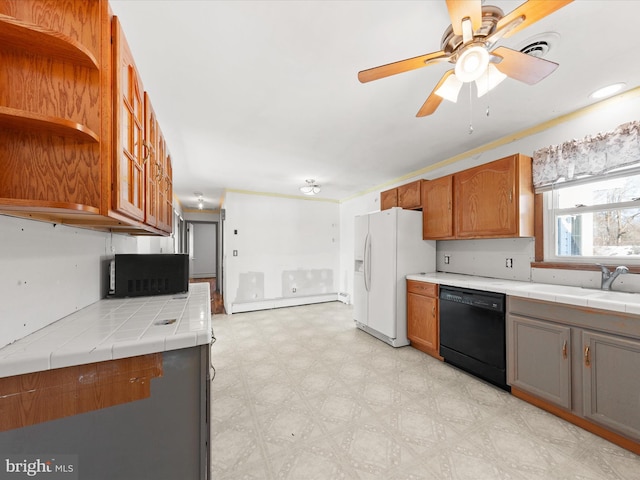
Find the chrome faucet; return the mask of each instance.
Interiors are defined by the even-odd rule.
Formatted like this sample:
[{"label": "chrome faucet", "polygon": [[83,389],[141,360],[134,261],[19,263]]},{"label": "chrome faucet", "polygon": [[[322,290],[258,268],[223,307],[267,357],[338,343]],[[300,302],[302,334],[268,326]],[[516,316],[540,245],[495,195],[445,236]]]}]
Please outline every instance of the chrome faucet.
[{"label": "chrome faucet", "polygon": [[629,269],[625,266],[617,266],[614,272],[610,272],[608,268],[601,264],[597,264],[601,269],[602,273],[601,278],[601,290],[611,290],[612,284],[619,275],[628,273]]}]

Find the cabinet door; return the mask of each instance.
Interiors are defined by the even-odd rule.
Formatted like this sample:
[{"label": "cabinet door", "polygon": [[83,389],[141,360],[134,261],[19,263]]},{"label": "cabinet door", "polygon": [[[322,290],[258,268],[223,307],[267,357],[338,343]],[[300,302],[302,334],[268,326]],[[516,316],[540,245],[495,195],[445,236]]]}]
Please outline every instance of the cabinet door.
[{"label": "cabinet door", "polygon": [[439,352],[438,317],[437,298],[425,296],[409,292],[407,295],[407,335],[413,346],[423,351],[432,355],[438,356]]},{"label": "cabinet door", "polygon": [[453,176],[446,176],[434,180],[422,182],[423,222],[423,237],[425,240],[432,239],[442,239],[453,238],[454,234],[453,225]]},{"label": "cabinet door", "polygon": [[507,383],[567,409],[571,409],[571,389],[570,328],[553,323],[525,318],[510,314],[507,319],[507,360]]},{"label": "cabinet door", "polygon": [[145,223],[153,226],[157,226],[159,209],[158,200],[158,186],[160,178],[160,171],[158,158],[159,148],[159,139],[160,135],[156,116],[147,93],[144,93],[145,129],[145,133],[146,143],[145,147],[148,157],[144,163],[144,171],[146,198],[145,215]]},{"label": "cabinet door", "polygon": [[145,217],[144,156],[148,151],[144,144],[144,116],[143,87],[130,50],[118,20],[113,18],[114,83],[115,134],[114,165],[114,209],[135,219],[143,221]]},{"label": "cabinet door", "polygon": [[460,172],[454,175],[454,189],[456,206],[455,227],[457,237],[477,238],[488,237],[505,237],[518,236],[519,232],[518,204],[516,156],[506,158]]},{"label": "cabinet door", "polygon": [[384,191],[380,193],[380,202],[381,204],[380,209],[383,210],[389,209],[393,207],[398,207],[398,192],[397,188],[395,188],[390,190]]},{"label": "cabinet door", "polygon": [[405,209],[418,209],[422,208],[421,193],[421,188],[422,180],[418,180],[401,186],[397,188],[398,206]]},{"label": "cabinet door", "polygon": [[162,211],[162,221],[159,228],[168,233],[171,233],[172,229],[173,215],[173,206],[172,202],[173,198],[172,187],[172,164],[170,155],[167,153],[165,157],[162,182],[160,187],[163,195],[163,204],[159,206]]},{"label": "cabinet door", "polygon": [[640,436],[640,341],[615,336],[584,331],[582,336],[583,342],[583,382],[584,414],[586,418],[638,441]]}]

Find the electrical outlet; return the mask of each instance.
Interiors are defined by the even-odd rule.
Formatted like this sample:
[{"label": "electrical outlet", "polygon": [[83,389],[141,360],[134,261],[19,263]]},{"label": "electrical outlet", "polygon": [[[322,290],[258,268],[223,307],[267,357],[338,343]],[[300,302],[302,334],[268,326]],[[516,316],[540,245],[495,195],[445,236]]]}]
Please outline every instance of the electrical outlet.
[{"label": "electrical outlet", "polygon": [[296,293],[297,290],[296,287],[293,287],[292,289],[292,293]]},{"label": "electrical outlet", "polygon": [[506,262],[505,264],[506,268],[513,268],[513,259],[511,258],[506,258]]},{"label": "electrical outlet", "polygon": [[444,255],[444,264],[449,264],[450,262],[450,256],[448,255]]},{"label": "electrical outlet", "polygon": [[238,250],[233,250],[233,254],[234,258],[236,256],[238,256]]}]

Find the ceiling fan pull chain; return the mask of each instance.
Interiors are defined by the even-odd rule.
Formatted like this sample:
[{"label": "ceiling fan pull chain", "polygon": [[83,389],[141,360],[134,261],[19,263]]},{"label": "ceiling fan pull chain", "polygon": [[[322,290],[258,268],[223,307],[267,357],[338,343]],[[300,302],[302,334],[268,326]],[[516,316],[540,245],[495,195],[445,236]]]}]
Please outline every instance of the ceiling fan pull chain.
[{"label": "ceiling fan pull chain", "polygon": [[469,128],[468,133],[469,135],[473,134],[474,131],[472,123],[472,108],[473,100],[471,83],[472,82],[468,83],[469,87],[469,100],[470,98],[469,108],[470,113],[469,120]]}]

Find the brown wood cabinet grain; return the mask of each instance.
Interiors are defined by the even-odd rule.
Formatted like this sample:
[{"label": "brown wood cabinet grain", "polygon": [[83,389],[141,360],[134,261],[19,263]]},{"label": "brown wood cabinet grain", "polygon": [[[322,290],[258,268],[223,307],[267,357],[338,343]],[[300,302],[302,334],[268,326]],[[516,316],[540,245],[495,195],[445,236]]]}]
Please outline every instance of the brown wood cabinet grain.
[{"label": "brown wood cabinet grain", "polygon": [[401,186],[381,192],[380,197],[381,210],[389,209],[394,207],[398,207],[406,209],[422,209],[421,191],[421,187],[423,180],[418,180]]},{"label": "brown wood cabinet grain", "polygon": [[151,149],[145,133],[144,89],[131,52],[118,19],[114,18],[112,24],[113,28],[114,76],[113,92],[114,100],[115,149],[114,162],[114,210],[140,221],[145,220],[145,164],[149,159]]},{"label": "brown wood cabinet grain", "polygon": [[0,213],[88,228],[128,233],[165,235],[171,232],[171,218],[168,203],[172,202],[171,171],[166,154],[158,183],[163,187],[162,229],[156,226],[152,217],[147,224],[147,175],[145,170],[150,150],[146,141],[143,89],[132,58],[116,19],[111,15],[107,0],[79,0],[72,2],[33,0],[0,0],[0,159]]},{"label": "brown wood cabinet grain", "polygon": [[422,209],[421,192],[422,180],[418,180],[398,187],[398,206],[407,209]]},{"label": "brown wood cabinet grain", "polygon": [[69,209],[79,213],[97,213],[101,205],[101,161],[102,117],[106,115],[101,99],[100,53],[102,45],[100,18],[107,10],[107,2],[83,2],[66,11],[61,3],[1,0],[0,6],[0,114],[0,210],[5,206],[23,211]]},{"label": "brown wood cabinet grain", "polygon": [[398,205],[398,192],[397,187],[380,193],[380,209],[384,210],[399,206]]},{"label": "brown wood cabinet grain", "polygon": [[442,360],[439,354],[439,321],[438,298],[438,285],[429,283],[412,280],[407,280],[407,334],[412,346],[436,358]]},{"label": "brown wood cabinet grain", "polygon": [[429,181],[423,181],[422,186],[422,191],[423,233],[423,239],[450,239],[454,238],[453,217],[453,209],[454,205],[453,192],[453,175],[443,177]]},{"label": "brown wood cabinet grain", "polygon": [[5,431],[133,401],[149,397],[151,393],[150,384],[152,379],[161,376],[163,372],[162,353],[146,355],[62,368],[15,376],[0,378],[0,431]]},{"label": "brown wood cabinet grain", "polygon": [[454,174],[454,189],[455,208],[454,225],[456,238],[489,238],[533,236],[534,221],[534,198],[532,182],[531,158],[520,154],[517,154]]},{"label": "brown wood cabinet grain", "polygon": [[162,165],[159,158],[161,146],[163,142],[156,116],[156,115],[148,95],[145,91],[144,96],[145,128],[146,147],[148,150],[148,157],[144,165],[145,188],[146,192],[145,221],[148,225],[158,226],[159,206],[159,185],[161,178]]}]

